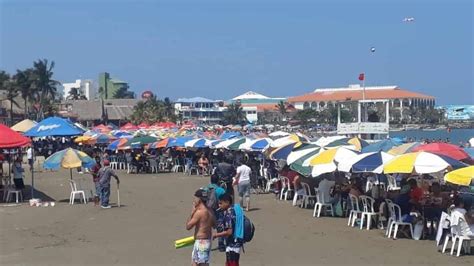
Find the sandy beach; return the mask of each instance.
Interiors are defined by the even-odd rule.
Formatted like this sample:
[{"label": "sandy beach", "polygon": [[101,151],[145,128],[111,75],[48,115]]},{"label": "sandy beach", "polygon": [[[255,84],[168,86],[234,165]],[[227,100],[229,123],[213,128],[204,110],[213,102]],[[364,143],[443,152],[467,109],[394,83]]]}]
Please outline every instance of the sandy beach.
[{"label": "sandy beach", "polygon": [[[69,189],[69,171],[63,170],[57,172],[44,171],[36,174],[36,189],[57,202],[56,207],[30,207],[25,203],[20,206],[0,205],[0,265],[190,265],[191,248],[174,250],[173,240],[192,235],[183,227],[191,209],[192,193],[199,187],[208,183],[208,177],[188,176],[181,174],[152,174],[128,175],[124,172],[119,172],[122,181],[120,191],[122,207],[103,210],[90,203],[86,205],[82,204],[68,205]],[[346,227],[347,219],[326,217],[317,219],[312,217],[312,211],[294,207],[288,202],[277,201],[272,194],[262,195],[252,195],[252,210],[247,214],[256,225],[256,234],[253,241],[246,245],[241,261],[242,265],[404,265],[474,265],[474,256],[452,257],[438,252],[433,241],[417,241],[405,239],[393,240],[385,238],[382,230],[367,231]],[[222,265],[225,260],[224,254],[214,251],[212,255],[212,265]],[[88,174],[81,175],[75,172],[74,179],[86,183],[92,179]],[[111,204],[116,204],[115,183],[112,184]],[[29,171],[24,182],[29,185],[31,180]]]}]

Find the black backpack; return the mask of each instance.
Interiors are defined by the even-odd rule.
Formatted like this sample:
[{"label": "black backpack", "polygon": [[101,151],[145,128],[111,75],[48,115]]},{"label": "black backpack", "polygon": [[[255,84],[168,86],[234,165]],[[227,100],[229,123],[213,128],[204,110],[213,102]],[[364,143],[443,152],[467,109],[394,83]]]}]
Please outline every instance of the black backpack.
[{"label": "black backpack", "polygon": [[255,232],[255,227],[253,223],[251,222],[249,218],[244,215],[244,230],[243,239],[244,243],[249,242],[252,240]]}]

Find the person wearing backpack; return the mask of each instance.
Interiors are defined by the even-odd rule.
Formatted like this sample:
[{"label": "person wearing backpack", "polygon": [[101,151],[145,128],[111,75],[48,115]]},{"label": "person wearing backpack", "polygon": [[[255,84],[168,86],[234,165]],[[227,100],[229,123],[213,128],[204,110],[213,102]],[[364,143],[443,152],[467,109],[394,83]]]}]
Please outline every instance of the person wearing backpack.
[{"label": "person wearing backpack", "polygon": [[226,266],[239,266],[240,256],[240,251],[242,250],[244,242],[250,242],[253,237],[255,229],[253,225],[248,218],[243,215],[243,210],[239,204],[232,205],[232,197],[228,194],[224,194],[219,200],[219,207],[223,212],[223,232],[218,232],[213,235],[213,239],[220,237],[226,237]]}]

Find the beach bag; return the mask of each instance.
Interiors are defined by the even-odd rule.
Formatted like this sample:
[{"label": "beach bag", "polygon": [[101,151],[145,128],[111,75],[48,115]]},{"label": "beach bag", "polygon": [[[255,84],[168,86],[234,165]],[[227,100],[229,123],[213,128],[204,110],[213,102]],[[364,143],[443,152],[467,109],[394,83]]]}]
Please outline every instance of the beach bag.
[{"label": "beach bag", "polygon": [[255,232],[255,227],[253,223],[251,222],[249,218],[244,215],[244,230],[243,239],[244,243],[249,242],[252,240]]}]

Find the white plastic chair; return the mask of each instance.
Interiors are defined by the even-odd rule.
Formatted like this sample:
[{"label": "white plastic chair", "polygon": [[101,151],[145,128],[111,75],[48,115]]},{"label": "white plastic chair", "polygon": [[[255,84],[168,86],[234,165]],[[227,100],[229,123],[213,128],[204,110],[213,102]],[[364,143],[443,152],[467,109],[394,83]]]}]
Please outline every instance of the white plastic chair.
[{"label": "white plastic chair", "polygon": [[294,192],[295,191],[291,188],[291,184],[288,178],[283,176],[281,178],[281,182],[282,186],[280,194],[280,200],[284,200],[282,199],[286,200],[284,201],[288,200],[289,193],[290,194]]},{"label": "white plastic chair", "polygon": [[[449,233],[445,236],[443,245],[441,253],[445,253],[448,245],[449,241],[453,242],[454,240],[453,236],[455,235],[454,228],[455,230],[455,228],[451,226],[450,216],[447,216],[444,222],[447,222],[449,225]],[[440,225],[441,225],[443,221],[440,221]]]},{"label": "white plastic chair", "polygon": [[332,204],[325,201],[325,198],[323,193],[321,192],[316,188],[315,187],[316,197],[316,202],[314,207],[313,216],[314,217],[320,217],[321,212],[323,208],[326,212],[330,210],[331,212],[331,214],[334,218],[334,210]]},{"label": "white plastic chair", "polygon": [[[451,253],[449,254],[453,255],[455,250],[457,249],[457,253],[456,256],[460,256],[461,249],[464,248],[464,252],[467,254],[471,253],[470,252],[471,244],[471,240],[474,240],[474,232],[471,232],[469,226],[466,221],[464,215],[459,215],[457,223],[457,225],[452,225],[453,231]],[[457,248],[456,246],[456,242],[458,242]]]},{"label": "white plastic chair", "polygon": [[11,201],[13,195],[15,195],[15,199],[16,203],[22,202],[23,200],[22,190],[16,189],[13,185],[9,185],[7,189],[6,200],[6,202],[10,202],[10,199]]},{"label": "white plastic chair", "polygon": [[115,170],[118,170],[118,160],[116,156],[110,156],[110,167]]},{"label": "white plastic chair", "polygon": [[184,166],[180,164],[178,159],[176,158],[174,161],[173,172],[185,172],[185,170]]},{"label": "white plastic chair", "polygon": [[[87,201],[85,196],[85,192],[82,190],[78,190],[77,187],[76,183],[72,180],[70,180],[71,193],[70,196],[70,204],[73,205],[75,200],[76,195],[79,195],[79,199],[82,201],[83,199],[84,204],[87,204]],[[82,195],[82,199],[81,197]]]},{"label": "white plastic chair", "polygon": [[392,235],[392,230],[393,232],[393,239],[396,239],[397,237],[398,230],[399,226],[409,226],[412,239],[414,235],[413,231],[413,227],[411,223],[402,221],[401,209],[399,205],[392,203],[389,206],[390,212],[393,216],[389,226],[388,227],[388,236],[387,236],[389,239]]},{"label": "white plastic chair", "polygon": [[387,188],[386,186],[387,191],[400,190],[400,187],[398,187],[395,179],[393,175],[386,174],[388,175],[386,175],[388,183]]},{"label": "white plastic chair", "polygon": [[301,207],[307,208],[307,206],[310,202],[311,201],[315,203],[316,201],[316,195],[312,193],[312,191],[310,187],[307,183],[301,183],[302,186],[305,192],[304,196],[303,194],[303,199],[300,206]]},{"label": "white plastic chair", "polygon": [[374,210],[374,204],[375,200],[372,198],[367,196],[362,195],[359,197],[362,202],[363,207],[361,215],[360,225],[360,229],[363,229],[363,225],[366,218],[367,218],[367,225],[365,229],[370,230],[372,219],[375,219],[378,214]]},{"label": "white plastic chair", "polygon": [[348,226],[354,227],[356,221],[362,213],[361,209],[360,211],[359,201],[358,197],[355,196],[351,194],[349,194],[349,197],[351,205],[351,209],[349,213],[348,224]]}]

